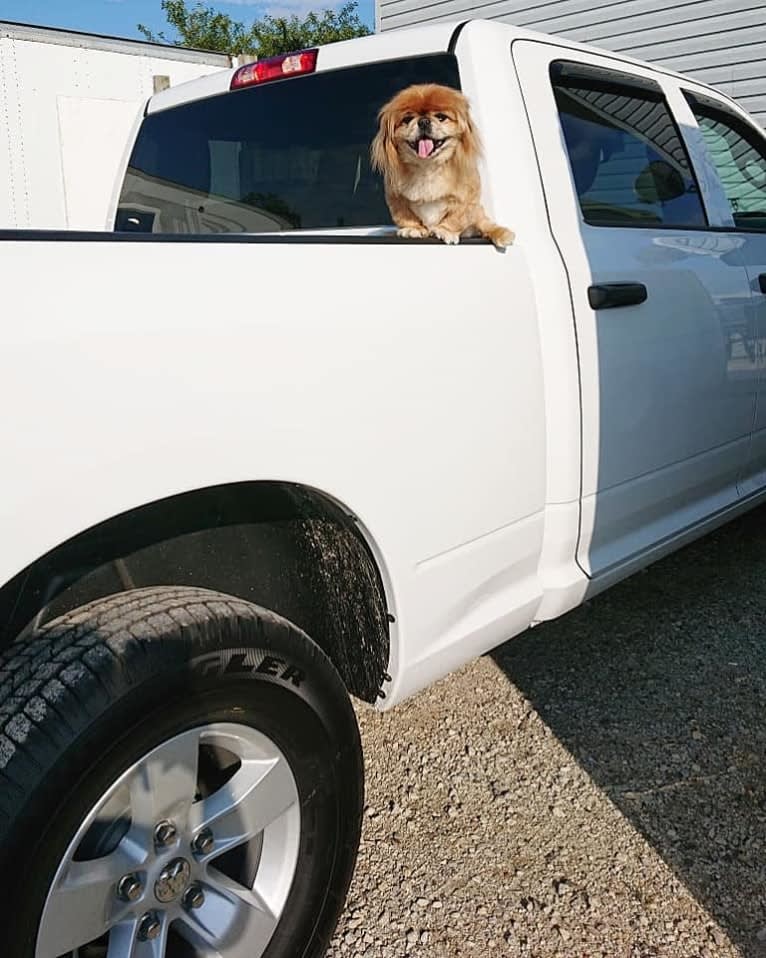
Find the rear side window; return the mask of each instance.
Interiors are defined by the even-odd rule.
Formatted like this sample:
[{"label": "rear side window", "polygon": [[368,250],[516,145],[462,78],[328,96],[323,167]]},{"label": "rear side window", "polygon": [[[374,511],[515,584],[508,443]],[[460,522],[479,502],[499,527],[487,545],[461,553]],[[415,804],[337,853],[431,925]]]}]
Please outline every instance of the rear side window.
[{"label": "rear side window", "polygon": [[669,109],[659,88],[653,90],[650,81],[641,88],[599,77],[578,76],[575,70],[562,75],[552,70],[554,93],[573,178],[584,220],[593,225],[616,226],[701,227],[706,225],[706,217],[688,158]]},{"label": "rear side window", "polygon": [[766,142],[749,125],[734,114],[716,106],[712,101],[698,99],[690,94],[686,94],[727,197],[735,224],[742,228],[766,231]]},{"label": "rear side window", "polygon": [[370,170],[369,147],[377,128],[377,111],[395,92],[412,83],[434,82],[460,88],[456,57],[447,53],[373,64],[288,79],[199,100],[147,116],[135,144],[120,199],[115,226],[118,231],[185,233],[259,232],[301,229],[378,226],[391,223],[380,178]]}]

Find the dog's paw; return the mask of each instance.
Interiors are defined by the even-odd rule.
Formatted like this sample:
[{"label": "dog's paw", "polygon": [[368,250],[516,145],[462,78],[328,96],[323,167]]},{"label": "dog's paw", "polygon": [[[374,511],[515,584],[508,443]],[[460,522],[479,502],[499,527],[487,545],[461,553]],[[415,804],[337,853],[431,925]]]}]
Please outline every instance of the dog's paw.
[{"label": "dog's paw", "polygon": [[427,237],[429,234],[428,230],[424,227],[405,227],[397,230],[397,236],[404,238],[414,238],[418,239]]},{"label": "dog's paw", "polygon": [[512,245],[515,239],[515,233],[511,230],[501,226],[496,226],[487,232],[488,237],[497,248],[504,249]]},{"label": "dog's paw", "polygon": [[451,245],[457,245],[460,240],[460,234],[446,229],[442,227],[436,227],[431,231],[431,235],[439,239],[446,244]]}]

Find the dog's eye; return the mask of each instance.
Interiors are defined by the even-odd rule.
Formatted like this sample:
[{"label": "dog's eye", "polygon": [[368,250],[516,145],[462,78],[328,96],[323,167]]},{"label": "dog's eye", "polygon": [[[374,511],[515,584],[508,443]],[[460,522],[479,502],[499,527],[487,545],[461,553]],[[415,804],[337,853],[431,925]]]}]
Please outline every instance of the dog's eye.
[{"label": "dog's eye", "polygon": [[448,116],[443,113],[437,113],[435,118],[441,122],[444,122],[448,120]]},{"label": "dog's eye", "polygon": [[408,114],[403,117],[401,121],[401,125],[405,125],[409,124],[412,120],[413,116]]}]

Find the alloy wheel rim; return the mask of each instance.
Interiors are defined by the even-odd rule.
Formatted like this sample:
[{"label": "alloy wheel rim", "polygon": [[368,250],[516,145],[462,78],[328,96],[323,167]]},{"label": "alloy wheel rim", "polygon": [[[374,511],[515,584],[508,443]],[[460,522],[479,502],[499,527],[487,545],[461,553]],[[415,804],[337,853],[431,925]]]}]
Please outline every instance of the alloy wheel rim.
[{"label": "alloy wheel rim", "polygon": [[191,729],[167,740],[133,764],[105,792],[83,820],[60,863],[47,895],[38,931],[35,958],[101,958],[174,958],[175,954],[240,958],[259,958],[266,949],[282,916],[297,866],[301,821],[297,784],[285,756],[270,738],[250,726],[217,722]]}]

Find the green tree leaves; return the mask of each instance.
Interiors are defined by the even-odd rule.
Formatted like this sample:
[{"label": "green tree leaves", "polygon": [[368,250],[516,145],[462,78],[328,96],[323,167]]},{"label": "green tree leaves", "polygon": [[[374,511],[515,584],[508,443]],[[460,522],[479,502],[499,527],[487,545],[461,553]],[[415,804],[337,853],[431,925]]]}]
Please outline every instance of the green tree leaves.
[{"label": "green tree leaves", "polygon": [[358,17],[356,0],[350,0],[337,10],[327,9],[317,12],[310,12],[303,18],[293,15],[287,17],[266,15],[248,25],[199,2],[190,8],[185,0],[160,0],[170,27],[175,31],[175,36],[168,37],[161,31],[156,34],[143,25],[138,25],[139,31],[150,41],[223,52],[234,55],[250,55],[260,58],[366,35],[372,31]]}]

